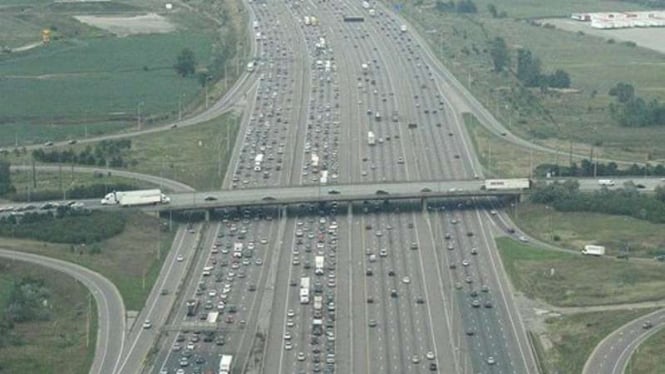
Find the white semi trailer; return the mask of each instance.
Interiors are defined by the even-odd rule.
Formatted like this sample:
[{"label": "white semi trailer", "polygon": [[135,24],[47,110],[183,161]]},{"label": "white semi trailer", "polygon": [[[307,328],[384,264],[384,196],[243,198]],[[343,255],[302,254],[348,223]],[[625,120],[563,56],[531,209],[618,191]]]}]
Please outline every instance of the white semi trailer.
[{"label": "white semi trailer", "polygon": [[107,194],[101,201],[101,205],[119,205],[125,207],[146,205],[167,204],[170,202],[170,198],[158,189],[151,189],[149,190],[121,191],[115,191]]},{"label": "white semi trailer", "polygon": [[603,256],[605,253],[605,248],[604,246],[594,245],[585,245],[582,251],[582,254],[586,255],[599,256]]}]

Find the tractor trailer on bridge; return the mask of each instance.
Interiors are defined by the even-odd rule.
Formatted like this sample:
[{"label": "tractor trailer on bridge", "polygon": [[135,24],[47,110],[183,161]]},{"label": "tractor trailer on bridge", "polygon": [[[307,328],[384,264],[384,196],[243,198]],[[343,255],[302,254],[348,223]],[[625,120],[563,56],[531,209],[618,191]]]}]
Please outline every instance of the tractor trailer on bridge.
[{"label": "tractor trailer on bridge", "polygon": [[514,178],[510,179],[489,179],[485,180],[484,184],[480,189],[491,190],[508,190],[525,189],[529,189],[531,185],[531,181],[527,178]]},{"label": "tractor trailer on bridge", "polygon": [[170,202],[170,198],[158,189],[151,189],[149,190],[121,191],[115,191],[107,194],[101,201],[101,205],[119,205],[125,207],[146,205],[167,204]]}]

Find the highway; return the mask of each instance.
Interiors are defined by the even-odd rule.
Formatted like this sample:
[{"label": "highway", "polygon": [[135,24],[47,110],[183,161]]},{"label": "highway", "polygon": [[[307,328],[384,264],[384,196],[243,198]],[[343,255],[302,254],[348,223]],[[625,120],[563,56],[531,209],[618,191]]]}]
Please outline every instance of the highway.
[{"label": "highway", "polygon": [[98,318],[97,342],[95,348],[95,354],[90,373],[97,374],[111,373],[115,372],[119,365],[126,340],[125,319],[125,310],[123,300],[115,285],[99,274],[81,266],[68,262],[33,254],[13,251],[0,248],[0,256],[7,259],[29,262],[47,268],[64,273],[76,279],[89,289],[96,302]]},{"label": "highway", "polygon": [[[654,334],[661,330],[665,325],[665,309],[661,309],[631,321],[622,326],[614,331],[602,340],[595,348],[584,365],[583,374],[620,374],[624,373],[632,355],[641,343]],[[644,325],[647,321],[654,327],[644,328]]]}]

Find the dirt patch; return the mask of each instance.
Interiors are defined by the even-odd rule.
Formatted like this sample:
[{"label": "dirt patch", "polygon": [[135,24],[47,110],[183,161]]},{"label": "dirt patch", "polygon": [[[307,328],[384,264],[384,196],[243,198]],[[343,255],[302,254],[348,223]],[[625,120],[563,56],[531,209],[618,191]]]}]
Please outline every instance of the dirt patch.
[{"label": "dirt patch", "polygon": [[120,37],[136,34],[169,33],[175,31],[176,26],[164,17],[154,13],[148,13],[148,14],[130,17],[102,16],[74,16],[78,21],[104,30],[112,33]]}]

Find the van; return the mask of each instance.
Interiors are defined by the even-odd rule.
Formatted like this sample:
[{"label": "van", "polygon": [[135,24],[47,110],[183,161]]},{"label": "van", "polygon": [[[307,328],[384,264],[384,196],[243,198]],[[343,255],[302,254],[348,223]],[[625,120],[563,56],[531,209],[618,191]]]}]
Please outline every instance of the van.
[{"label": "van", "polygon": [[606,186],[610,187],[615,185],[615,181],[611,179],[601,179],[597,181],[600,186]]}]

